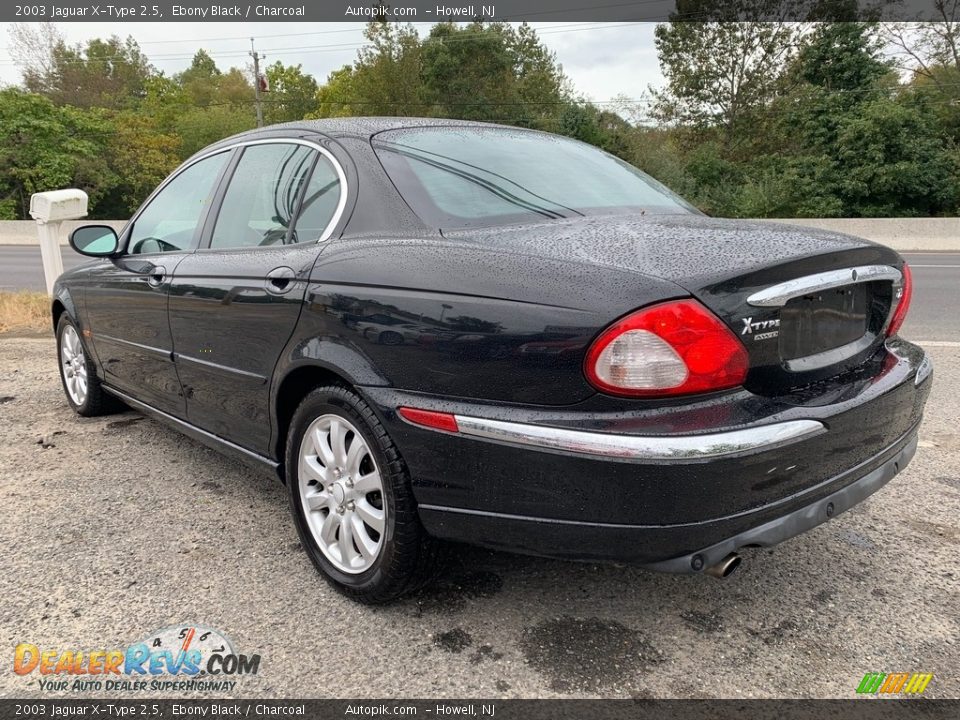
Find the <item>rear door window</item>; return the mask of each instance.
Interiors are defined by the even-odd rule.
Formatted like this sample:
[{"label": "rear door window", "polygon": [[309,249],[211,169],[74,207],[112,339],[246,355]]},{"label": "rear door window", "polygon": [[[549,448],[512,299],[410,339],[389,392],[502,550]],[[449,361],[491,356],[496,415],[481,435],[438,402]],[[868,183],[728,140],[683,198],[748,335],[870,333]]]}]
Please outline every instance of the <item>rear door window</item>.
[{"label": "rear door window", "polygon": [[309,147],[299,144],[277,142],[246,146],[234,171],[220,208],[210,243],[212,249],[246,248],[284,244],[289,241],[288,235],[304,184],[317,153]]}]

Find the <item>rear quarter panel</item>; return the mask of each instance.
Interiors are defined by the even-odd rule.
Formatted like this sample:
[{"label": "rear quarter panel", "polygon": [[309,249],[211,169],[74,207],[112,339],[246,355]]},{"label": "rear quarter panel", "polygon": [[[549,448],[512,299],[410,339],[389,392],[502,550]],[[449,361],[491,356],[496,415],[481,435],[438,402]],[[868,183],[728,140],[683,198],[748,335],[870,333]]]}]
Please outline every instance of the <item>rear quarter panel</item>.
[{"label": "rear quarter panel", "polygon": [[687,295],[678,286],[636,272],[469,246],[434,236],[384,239],[354,237],[333,242],[321,255],[311,274],[304,309],[286,360],[288,368],[310,361],[342,371],[357,385],[378,385],[427,394],[508,403],[543,405],[573,404],[595,393],[582,374],[582,359],[587,345],[599,331],[623,314],[650,302]]}]

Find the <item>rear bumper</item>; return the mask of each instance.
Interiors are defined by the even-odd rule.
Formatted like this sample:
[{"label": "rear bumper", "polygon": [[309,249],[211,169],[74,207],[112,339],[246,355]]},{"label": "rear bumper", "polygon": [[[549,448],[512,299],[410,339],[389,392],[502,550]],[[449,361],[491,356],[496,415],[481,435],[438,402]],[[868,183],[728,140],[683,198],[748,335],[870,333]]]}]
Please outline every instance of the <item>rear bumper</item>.
[{"label": "rear bumper", "polygon": [[[918,428],[930,387],[931,366],[922,349],[897,339],[873,363],[842,377],[780,397],[761,397],[745,391],[717,396],[698,403],[612,412],[574,409],[499,408],[372,389],[371,395],[410,469],[424,527],[435,536],[511,551],[578,560],[623,561],[671,572],[691,572],[714,563],[740,546],[776,544],[839,514],[877,490],[907,465],[915,452]],[[454,413],[460,419],[461,433],[444,433],[408,425],[393,410],[402,404]]]},{"label": "rear bumper", "polygon": [[[425,526],[432,534],[498,549],[566,559],[615,561],[641,565],[660,572],[691,573],[708,568],[739,548],[747,546],[772,546],[815,527],[840,514],[878,490],[906,467],[916,452],[917,436],[915,428],[909,435],[868,462],[873,469],[858,477],[863,468],[856,468],[843,478],[830,478],[824,485],[843,484],[841,488],[798,508],[788,499],[746,514],[698,523],[658,526],[646,526],[552,520],[421,505],[421,516]],[[677,554],[678,547],[687,549]]]},{"label": "rear bumper", "polygon": [[717,563],[730,553],[746,546],[769,547],[801,534],[839,515],[865,499],[882,487],[907,466],[915,454],[918,441],[916,433],[912,433],[905,445],[881,465],[859,479],[835,492],[808,505],[727,538],[697,552],[646,565],[650,569],[663,572],[682,573],[694,572],[698,568],[707,568]]}]

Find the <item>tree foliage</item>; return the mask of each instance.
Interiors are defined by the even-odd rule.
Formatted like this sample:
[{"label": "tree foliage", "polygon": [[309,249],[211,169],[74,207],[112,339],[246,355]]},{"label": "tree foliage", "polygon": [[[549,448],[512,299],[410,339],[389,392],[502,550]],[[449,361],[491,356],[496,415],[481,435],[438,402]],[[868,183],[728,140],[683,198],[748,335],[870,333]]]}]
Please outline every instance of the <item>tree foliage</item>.
[{"label": "tree foliage", "polygon": [[[529,26],[500,23],[438,23],[422,35],[412,26],[376,19],[365,27],[366,44],[354,60],[319,82],[298,64],[272,63],[264,69],[271,89],[262,96],[266,123],[361,115],[428,116],[490,121],[552,131],[596,145],[642,168],[711,214],[742,217],[873,216],[956,214],[960,202],[960,0],[934,0],[942,21],[904,25],[855,22],[856,0],[678,0],[678,15],[711,22],[671,22],[657,27],[655,41],[666,85],[653,93],[649,113],[638,109],[638,100],[614,99],[595,104],[577,95],[556,58]],[[70,46],[51,24],[14,25],[10,45],[23,73],[23,87],[0,90],[0,218],[26,218],[30,193],[66,186],[83,187],[90,195],[91,217],[127,217],[158,182],[185,158],[214,141],[256,126],[251,68],[220,67],[210,53],[199,48],[184,71],[169,76],[156,70],[133,40],[110,37]],[[801,7],[824,21],[816,23],[792,23]],[[783,8],[781,21],[749,22],[772,13]]]}]

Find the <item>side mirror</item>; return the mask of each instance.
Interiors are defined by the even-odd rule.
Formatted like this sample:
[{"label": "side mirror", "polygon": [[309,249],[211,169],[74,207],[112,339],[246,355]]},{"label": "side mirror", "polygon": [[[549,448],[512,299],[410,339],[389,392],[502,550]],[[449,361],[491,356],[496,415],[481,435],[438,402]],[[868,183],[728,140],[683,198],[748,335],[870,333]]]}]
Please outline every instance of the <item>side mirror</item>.
[{"label": "side mirror", "polygon": [[77,252],[84,255],[94,257],[106,257],[114,255],[119,247],[119,239],[116,232],[112,227],[105,225],[85,225],[74,230],[69,237],[69,244]]}]

